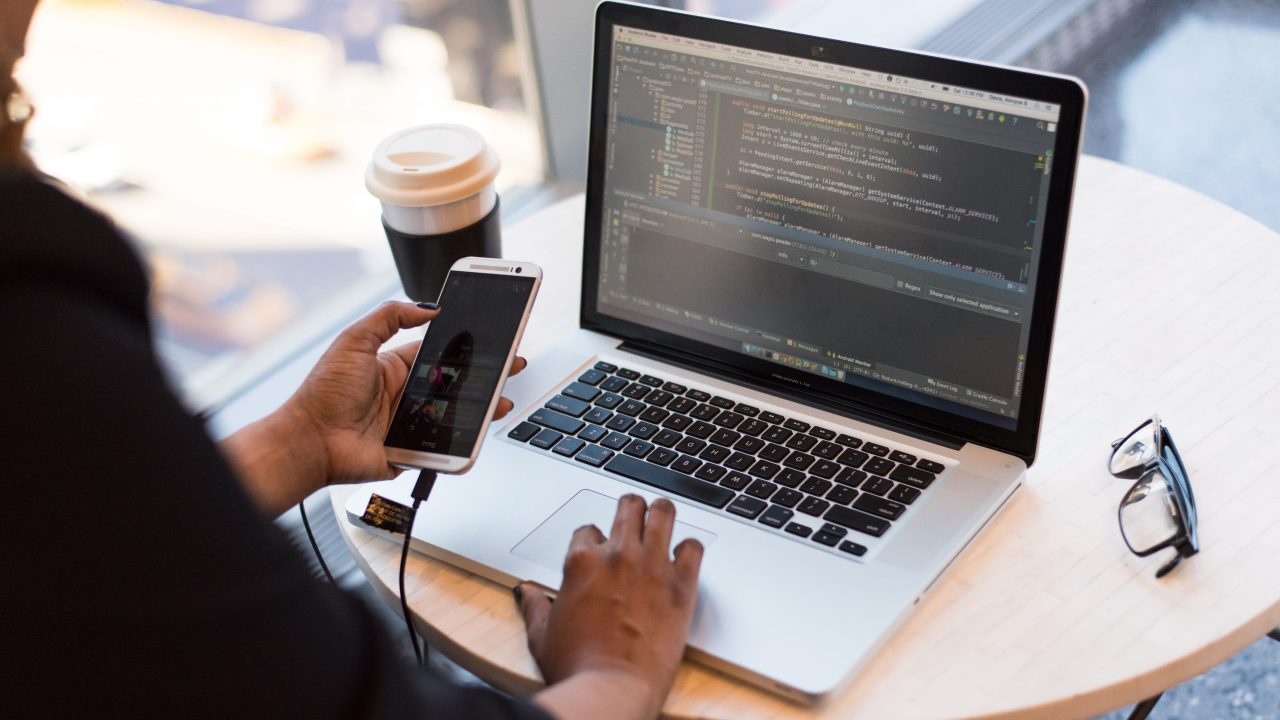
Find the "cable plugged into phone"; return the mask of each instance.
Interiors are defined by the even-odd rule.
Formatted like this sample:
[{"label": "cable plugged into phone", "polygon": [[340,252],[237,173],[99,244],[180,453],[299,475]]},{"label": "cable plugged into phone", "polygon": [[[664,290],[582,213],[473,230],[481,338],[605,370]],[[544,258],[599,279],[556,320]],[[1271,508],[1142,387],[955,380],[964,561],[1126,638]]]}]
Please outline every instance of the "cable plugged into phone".
[{"label": "cable plugged into phone", "polygon": [[403,616],[405,621],[413,651],[419,665],[424,664],[424,653],[429,650],[424,639],[420,648],[417,634],[413,624],[407,600],[405,581],[407,560],[416,514],[421,504],[430,496],[438,475],[435,470],[422,469],[411,493],[412,501],[403,544],[399,567],[399,590]]}]

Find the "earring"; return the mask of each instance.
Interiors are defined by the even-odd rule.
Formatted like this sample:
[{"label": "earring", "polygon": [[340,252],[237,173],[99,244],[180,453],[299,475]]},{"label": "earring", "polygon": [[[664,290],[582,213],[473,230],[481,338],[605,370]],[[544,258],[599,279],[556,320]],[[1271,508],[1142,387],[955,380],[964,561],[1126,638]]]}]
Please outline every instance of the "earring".
[{"label": "earring", "polygon": [[32,116],[34,108],[28,96],[21,90],[15,90],[8,95],[5,104],[5,114],[11,124],[21,124],[25,122]]}]

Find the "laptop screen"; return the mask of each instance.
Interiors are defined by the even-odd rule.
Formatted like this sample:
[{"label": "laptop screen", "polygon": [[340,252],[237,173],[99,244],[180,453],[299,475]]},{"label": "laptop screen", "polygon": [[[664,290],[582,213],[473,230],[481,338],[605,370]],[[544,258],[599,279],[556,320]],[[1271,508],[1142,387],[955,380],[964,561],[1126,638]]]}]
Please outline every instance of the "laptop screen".
[{"label": "laptop screen", "polygon": [[938,82],[617,25],[612,40],[596,307],[599,313],[790,368],[1010,430],[1016,429],[1060,106]]}]

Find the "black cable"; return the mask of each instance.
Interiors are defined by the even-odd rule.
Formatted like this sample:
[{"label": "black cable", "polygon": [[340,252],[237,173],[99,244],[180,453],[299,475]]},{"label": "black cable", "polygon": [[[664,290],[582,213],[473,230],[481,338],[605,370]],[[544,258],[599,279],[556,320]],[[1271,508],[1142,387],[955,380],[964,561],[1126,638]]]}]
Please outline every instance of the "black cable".
[{"label": "black cable", "polygon": [[302,522],[316,558],[325,576],[331,584],[337,584],[330,570],[325,561],[309,523],[305,507],[305,500],[298,504]]},{"label": "black cable", "polygon": [[433,488],[437,475],[434,470],[424,469],[419,472],[418,479],[411,494],[413,498],[405,534],[399,566],[399,590],[403,616],[418,665],[422,665],[424,661],[424,652],[430,651],[424,638],[420,650],[417,633],[413,625],[406,594],[405,579],[407,560],[413,528],[417,512],[422,502],[428,498]]}]

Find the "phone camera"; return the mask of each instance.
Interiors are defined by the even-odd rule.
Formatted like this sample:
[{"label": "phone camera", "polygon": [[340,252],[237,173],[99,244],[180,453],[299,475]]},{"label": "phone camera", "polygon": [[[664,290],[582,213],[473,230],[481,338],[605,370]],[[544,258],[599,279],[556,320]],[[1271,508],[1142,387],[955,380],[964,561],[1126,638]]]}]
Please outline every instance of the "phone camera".
[{"label": "phone camera", "polygon": [[520,267],[516,267],[514,271],[517,274],[521,274],[524,270]]}]

